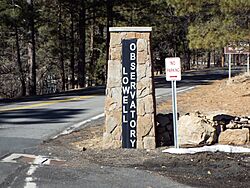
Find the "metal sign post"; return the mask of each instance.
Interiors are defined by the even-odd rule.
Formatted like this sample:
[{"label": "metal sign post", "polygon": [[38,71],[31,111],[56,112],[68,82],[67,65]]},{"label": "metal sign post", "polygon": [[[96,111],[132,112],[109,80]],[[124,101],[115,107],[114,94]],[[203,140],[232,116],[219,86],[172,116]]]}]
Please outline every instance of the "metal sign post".
[{"label": "metal sign post", "polygon": [[172,104],[173,118],[174,138],[174,144],[175,148],[179,148],[178,139],[178,135],[177,120],[178,115],[177,114],[177,101],[176,86],[176,82],[174,79],[172,82],[171,80],[172,90]]},{"label": "metal sign post", "polygon": [[247,74],[250,75],[250,71],[249,68],[250,70],[249,59],[249,52],[247,55]]},{"label": "metal sign post", "polygon": [[176,85],[176,81],[182,80],[181,79],[181,67],[180,58],[176,57],[174,58],[166,58],[165,61],[166,79],[167,81],[171,81],[172,89],[172,102],[173,120],[174,139],[174,144],[175,148],[179,148],[178,139],[178,126],[177,121],[178,117],[177,112],[177,98]]},{"label": "metal sign post", "polygon": [[228,64],[229,68],[229,82],[231,79],[231,54],[229,54],[229,64],[228,62],[229,66]]}]

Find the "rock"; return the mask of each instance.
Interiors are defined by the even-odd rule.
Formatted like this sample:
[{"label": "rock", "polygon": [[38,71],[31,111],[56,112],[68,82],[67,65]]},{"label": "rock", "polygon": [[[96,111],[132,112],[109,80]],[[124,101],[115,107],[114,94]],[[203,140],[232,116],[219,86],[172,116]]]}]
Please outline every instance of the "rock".
[{"label": "rock", "polygon": [[242,127],[242,126],[234,122],[230,122],[230,123],[226,125],[226,129],[237,129]]},{"label": "rock", "polygon": [[249,124],[245,124],[241,127],[245,128],[249,128],[250,130],[250,122]]},{"label": "rock", "polygon": [[156,120],[159,124],[159,126],[166,127],[169,123],[170,125],[171,121],[168,114],[157,114],[156,119]]},{"label": "rock", "polygon": [[235,117],[234,121],[239,121],[241,119],[239,117]]},{"label": "rock", "polygon": [[223,132],[219,135],[219,141],[218,139],[219,144],[238,145],[244,145],[248,143],[249,143],[249,130],[248,128],[244,128],[242,129],[229,129]]},{"label": "rock", "polygon": [[149,134],[153,127],[153,121],[154,115],[152,114],[147,114],[143,116],[138,116],[137,123],[138,123],[137,126],[137,136],[140,137],[144,137]]},{"label": "rock", "polygon": [[157,114],[156,119],[157,123],[156,130],[157,146],[170,146],[174,144],[173,141],[173,126],[172,117],[172,113],[168,113],[170,114]]},{"label": "rock", "polygon": [[155,137],[145,137],[143,140],[144,144],[144,148],[149,149],[155,149],[156,148],[156,144]]},{"label": "rock", "polygon": [[223,114],[219,114],[221,115],[217,115],[213,117],[213,121],[218,122],[216,123],[220,125],[221,124],[225,125],[231,123],[229,122],[235,119],[235,117],[234,116]]},{"label": "rock", "polygon": [[167,146],[174,145],[174,142],[172,138],[168,132],[166,132],[162,133],[158,138],[157,136],[157,146]]},{"label": "rock", "polygon": [[216,130],[209,121],[194,114],[190,114],[190,115],[181,116],[178,122],[178,136],[179,144],[182,145],[190,145],[194,146],[203,145],[209,145],[216,142],[217,137]]},{"label": "rock", "polygon": [[170,132],[174,131],[173,130],[173,124],[171,123],[167,125],[167,130]]},{"label": "rock", "polygon": [[240,118],[240,123],[243,124],[247,124],[248,122],[248,118]]}]

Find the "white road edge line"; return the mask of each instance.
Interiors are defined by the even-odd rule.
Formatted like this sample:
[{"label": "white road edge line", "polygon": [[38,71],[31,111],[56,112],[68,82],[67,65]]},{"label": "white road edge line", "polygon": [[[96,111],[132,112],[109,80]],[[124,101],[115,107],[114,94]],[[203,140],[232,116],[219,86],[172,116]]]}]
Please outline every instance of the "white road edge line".
[{"label": "white road edge line", "polygon": [[92,122],[90,121],[96,120],[102,117],[104,117],[104,113],[100,114],[91,118],[78,123],[71,126],[66,129],[52,138],[53,139],[55,139],[60,136],[69,134],[73,132],[75,130],[81,126],[82,126],[87,123]]},{"label": "white road edge line", "polygon": [[[195,86],[191,86],[193,87],[184,88],[186,89],[177,90],[177,93],[185,92],[186,91],[191,90],[195,88]],[[155,98],[157,99],[161,98],[165,96],[170,96],[171,94],[170,92],[169,94],[165,95],[167,94],[160,95]]]}]

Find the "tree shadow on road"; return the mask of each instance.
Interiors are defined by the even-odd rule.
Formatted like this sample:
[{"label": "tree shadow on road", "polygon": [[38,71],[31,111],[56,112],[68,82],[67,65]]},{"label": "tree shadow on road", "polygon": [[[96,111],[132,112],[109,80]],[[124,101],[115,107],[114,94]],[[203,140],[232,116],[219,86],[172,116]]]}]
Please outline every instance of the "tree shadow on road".
[{"label": "tree shadow on road", "polygon": [[10,112],[6,111],[7,112],[0,112],[0,125],[6,124],[9,125],[28,125],[43,124],[47,124],[51,123],[56,124],[70,122],[73,117],[79,114],[82,114],[88,110],[84,109],[57,109],[41,108],[35,109],[33,108],[31,109],[15,110]]}]

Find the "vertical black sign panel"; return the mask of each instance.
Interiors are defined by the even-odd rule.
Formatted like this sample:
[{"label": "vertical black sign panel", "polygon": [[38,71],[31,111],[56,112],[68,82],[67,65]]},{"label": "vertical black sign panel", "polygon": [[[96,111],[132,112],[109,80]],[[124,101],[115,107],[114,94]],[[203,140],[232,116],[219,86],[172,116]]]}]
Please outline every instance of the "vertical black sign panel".
[{"label": "vertical black sign panel", "polygon": [[137,117],[137,113],[136,106],[137,108],[136,95],[136,86],[137,76],[136,72],[137,58],[137,40],[135,39],[129,39],[127,40],[123,40],[122,43],[122,147],[125,148],[136,148],[136,137]]}]

